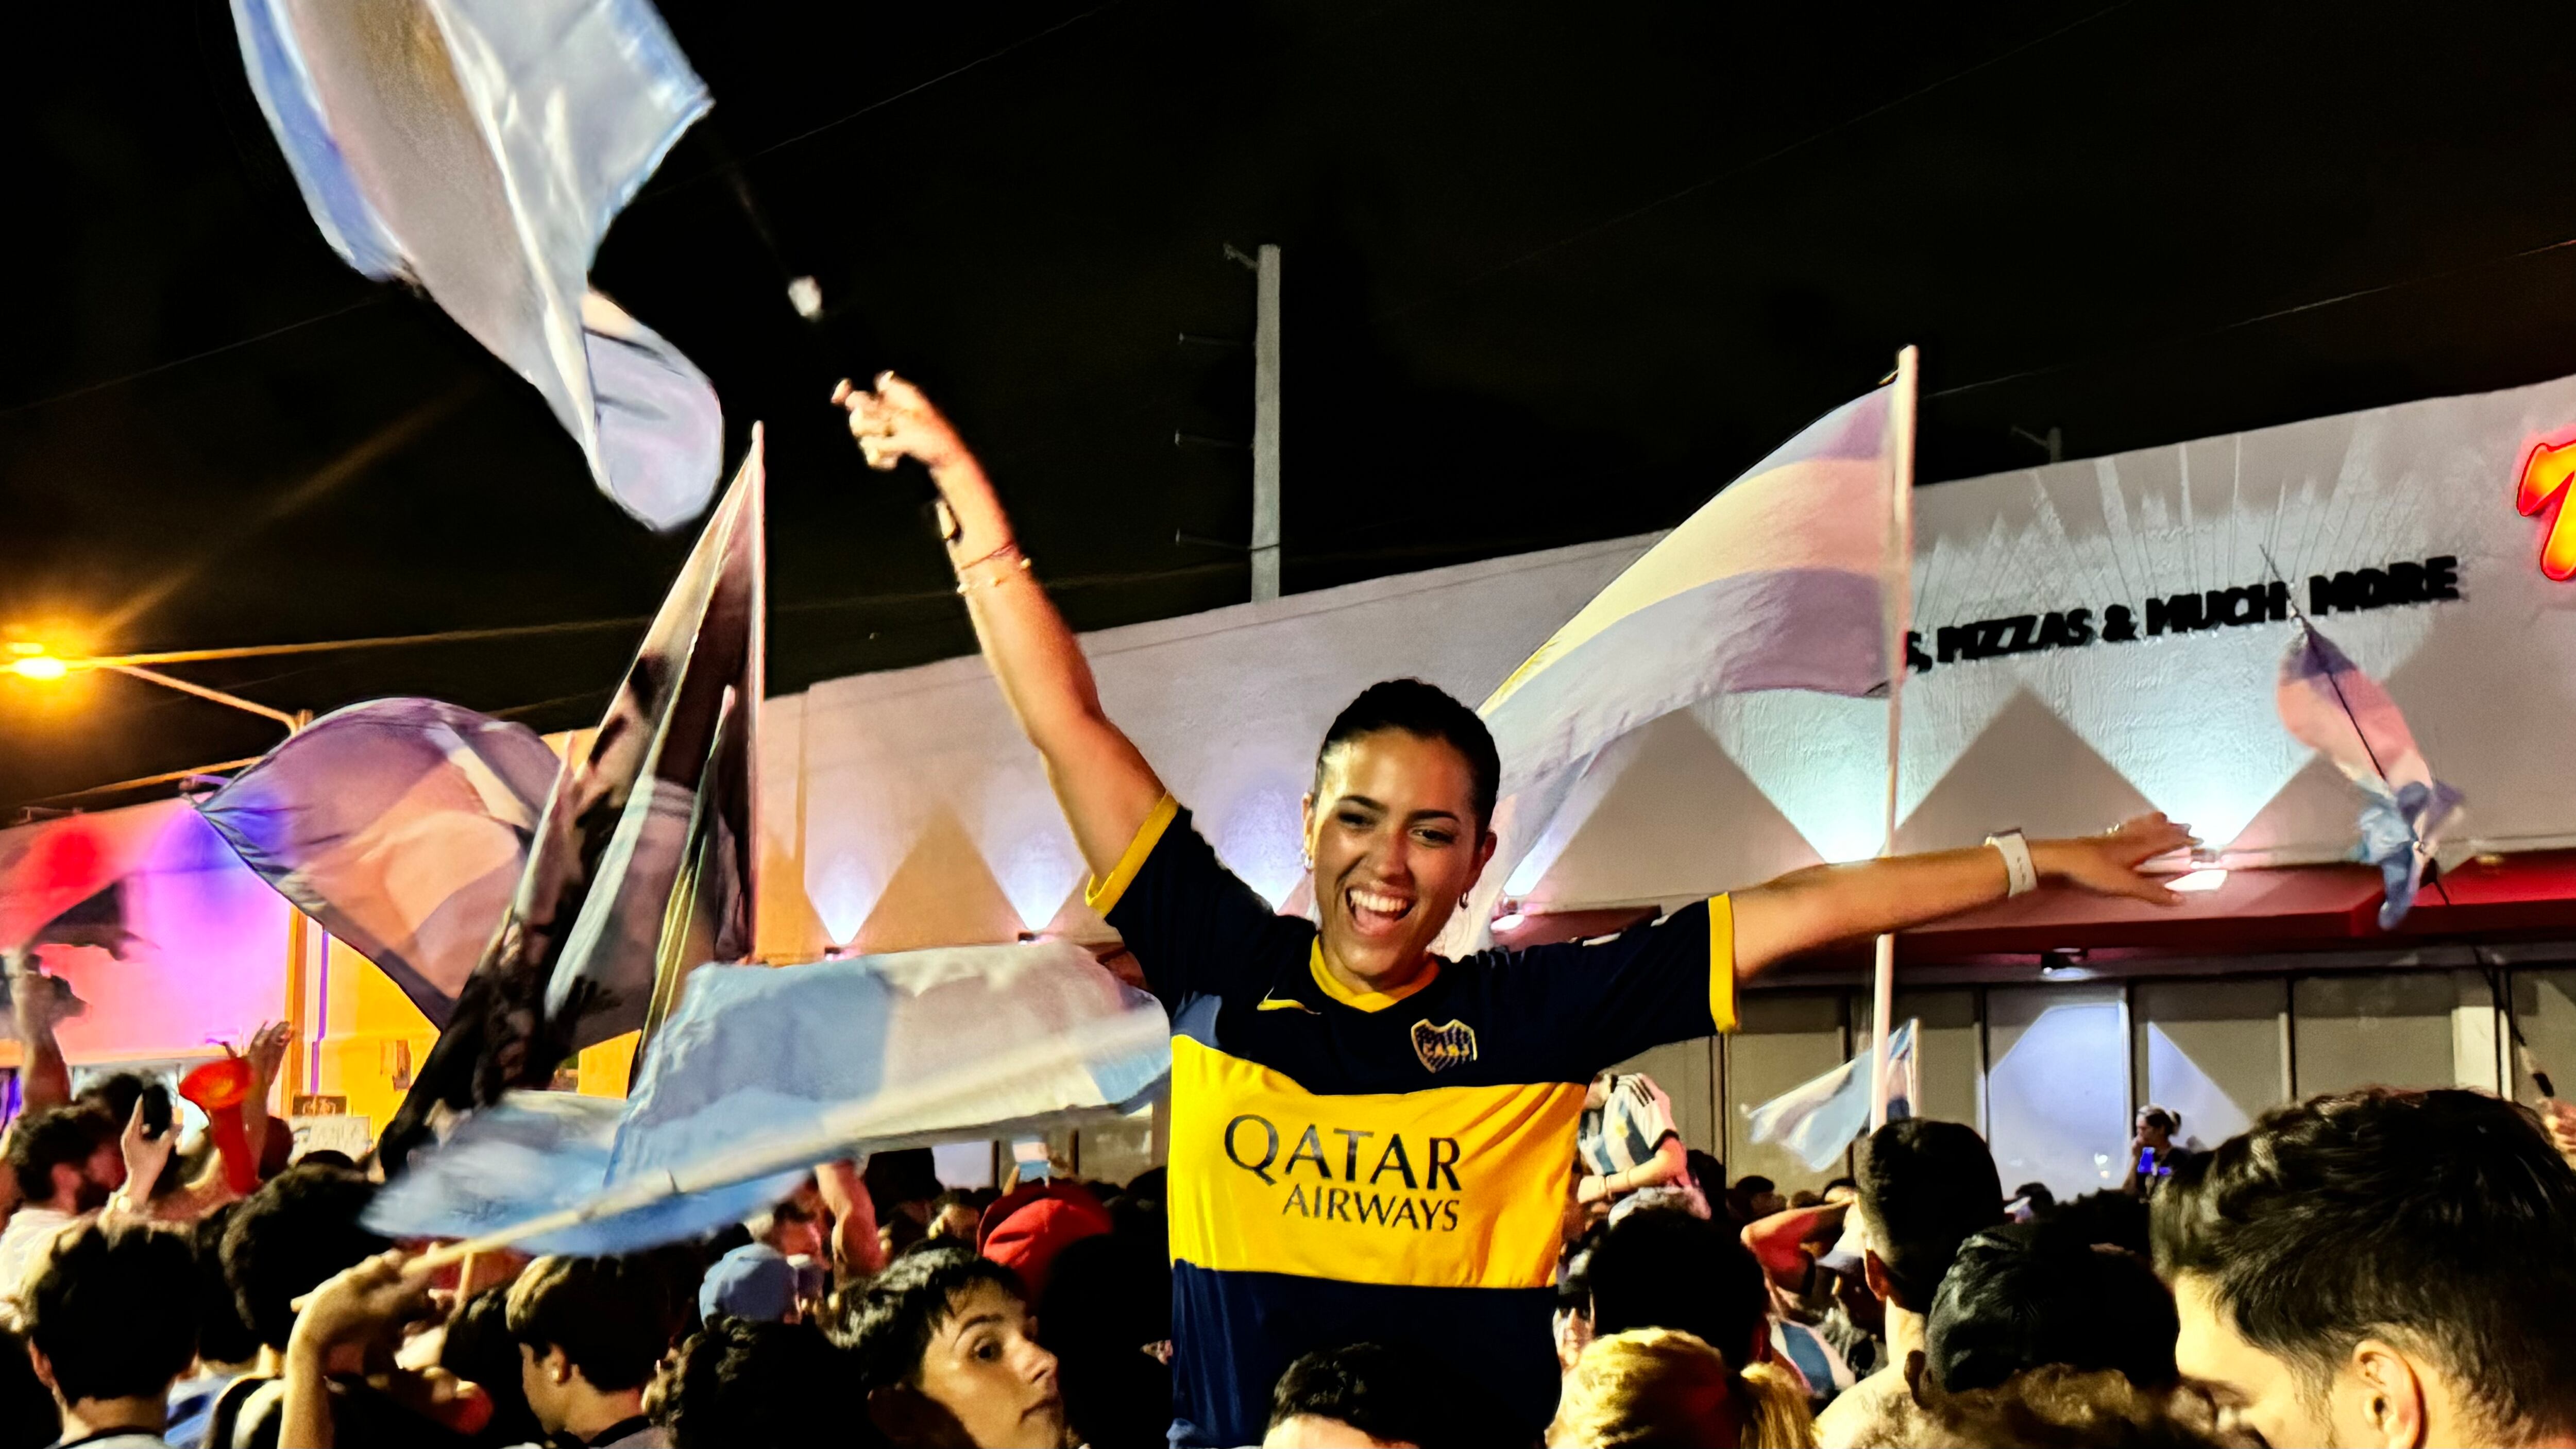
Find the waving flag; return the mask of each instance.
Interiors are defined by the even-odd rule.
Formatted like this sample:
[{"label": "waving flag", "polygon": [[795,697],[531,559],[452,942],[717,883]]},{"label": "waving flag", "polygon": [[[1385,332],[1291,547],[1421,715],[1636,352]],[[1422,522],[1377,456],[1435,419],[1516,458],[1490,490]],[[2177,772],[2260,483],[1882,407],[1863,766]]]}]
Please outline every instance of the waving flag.
[{"label": "waving flag", "polygon": [[1541,647],[1488,698],[1480,711],[1496,738],[1504,769],[1496,826],[1501,843],[1474,901],[1452,929],[1464,936],[1480,934],[1515,865],[1534,846],[1592,760],[1619,739],[1665,715],[1723,693],[1796,688],[1858,697],[1881,693],[1889,684],[1887,609],[1908,584],[1910,563],[1892,522],[1898,441],[1891,383],[1828,412],[1725,489],[1630,566]]},{"label": "waving flag", "polygon": [[389,1157],[413,1146],[435,1103],[456,1109],[492,1104],[508,1089],[546,1085],[559,1062],[581,1048],[647,1025],[654,999],[677,1000],[679,978],[704,961],[742,960],[750,952],[755,739],[761,684],[763,434],[755,427],[750,451],[673,587],[598,729],[576,746],[554,783],[506,916],[458,998],[457,1006],[386,1134]]},{"label": "waving flag", "polygon": [[[1856,1058],[1750,1110],[1750,1136],[1755,1142],[1776,1142],[1815,1169],[1824,1170],[1870,1126],[1874,1049],[1864,1049]],[[1916,1022],[1908,1019],[1887,1037],[1892,1067],[1888,1121],[1910,1116],[1910,1103],[1920,1097],[1919,1073],[1914,1048]]]},{"label": "waving flag", "polygon": [[534,387],[583,449],[601,489],[652,527],[671,528],[703,511],[721,470],[721,413],[707,379],[672,346],[587,287],[591,259],[611,222],[689,125],[709,109],[707,93],[648,0],[411,0],[407,3],[325,3],[321,0],[231,0],[250,81],[325,240],[362,274],[420,285],[467,331]]},{"label": "waving flag", "polygon": [[[1122,1115],[1153,1100],[1169,1081],[1168,1030],[1153,999],[1122,984],[1081,947],[1058,943],[930,950],[787,967],[707,967],[696,972],[624,1104],[525,1092],[472,1115],[375,1200],[369,1225],[392,1236],[468,1237],[572,1208],[610,1193],[692,1184],[602,1219],[560,1228],[523,1245],[535,1252],[624,1253],[721,1228],[785,1194],[813,1163],[868,1151],[1006,1137]],[[932,1104],[903,1108],[897,1094],[946,1080],[961,1085]],[[1106,1045],[1026,1066],[1030,1050],[1095,1040]],[[841,1130],[874,1104],[889,1107],[854,1137]]]},{"label": "waving flag", "polygon": [[2362,671],[2328,638],[2306,621],[2282,660],[2276,695],[2281,720],[2293,737],[2323,754],[2364,791],[2358,857],[2378,867],[2383,875],[2383,902],[2378,918],[2382,929],[2393,929],[2406,915],[2434,857],[2440,835],[2463,803],[2459,792],[2434,778],[2397,706],[2382,685]]},{"label": "waving flag", "polygon": [[445,1026],[461,990],[506,915],[560,762],[535,731],[432,699],[392,698],[353,705],[312,722],[196,806],[248,866],[306,914],[384,971],[433,1023]]}]

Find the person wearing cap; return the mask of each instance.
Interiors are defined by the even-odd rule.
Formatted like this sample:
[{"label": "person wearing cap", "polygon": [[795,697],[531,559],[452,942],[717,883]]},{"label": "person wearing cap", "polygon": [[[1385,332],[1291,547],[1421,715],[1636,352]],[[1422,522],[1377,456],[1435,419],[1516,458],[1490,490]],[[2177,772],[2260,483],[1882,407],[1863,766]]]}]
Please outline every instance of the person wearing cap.
[{"label": "person wearing cap", "polygon": [[977,1250],[985,1257],[1012,1269],[1025,1287],[1029,1303],[1042,1303],[1054,1258],[1073,1242],[1112,1231],[1112,1216],[1091,1192],[1074,1182],[1048,1180],[1021,1186],[992,1204],[982,1216],[977,1235]]},{"label": "person wearing cap", "polygon": [[754,1242],[728,1252],[707,1270],[700,1283],[698,1300],[701,1320],[711,1320],[720,1314],[755,1322],[794,1323],[802,1320],[797,1273],[787,1256],[766,1244]]}]

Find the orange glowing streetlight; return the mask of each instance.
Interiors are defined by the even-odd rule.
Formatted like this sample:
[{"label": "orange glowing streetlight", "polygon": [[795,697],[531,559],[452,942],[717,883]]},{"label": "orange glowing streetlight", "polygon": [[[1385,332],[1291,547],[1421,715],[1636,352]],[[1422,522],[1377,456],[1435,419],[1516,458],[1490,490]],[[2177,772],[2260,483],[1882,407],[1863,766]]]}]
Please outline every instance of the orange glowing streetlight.
[{"label": "orange glowing streetlight", "polygon": [[111,656],[67,658],[53,654],[47,645],[39,642],[13,641],[5,646],[9,657],[5,670],[18,677],[39,682],[59,681],[75,671],[108,670],[260,716],[284,725],[292,733],[310,722],[310,714],[285,712],[235,695],[148,669],[124,657]]}]

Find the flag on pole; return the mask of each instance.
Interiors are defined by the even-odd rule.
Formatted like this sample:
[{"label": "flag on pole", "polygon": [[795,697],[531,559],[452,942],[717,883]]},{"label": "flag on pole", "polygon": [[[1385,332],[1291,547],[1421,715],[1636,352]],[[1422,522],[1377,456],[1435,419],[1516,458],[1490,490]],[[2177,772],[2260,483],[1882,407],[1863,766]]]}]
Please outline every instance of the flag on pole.
[{"label": "flag on pole", "polygon": [[195,806],[249,867],[301,911],[386,973],[425,1016],[443,1028],[475,966],[506,915],[560,762],[535,731],[436,700],[394,697],[351,706],[315,720]]},{"label": "flag on pole", "polygon": [[2282,660],[2276,694],[2279,716],[2293,737],[2323,754],[2364,792],[2357,857],[2378,867],[2383,875],[2383,902],[2378,918],[2382,929],[2393,929],[2407,914],[2438,848],[2440,835],[2457,813],[2464,797],[2432,774],[2404,718],[2383,686],[2364,672],[2306,620]]},{"label": "flag on pole", "polygon": [[[1854,1059],[1750,1110],[1749,1133],[1754,1142],[1776,1142],[1818,1171],[1828,1167],[1870,1126],[1876,1049],[1864,1048]],[[1891,1122],[1911,1115],[1911,1102],[1920,1099],[1919,1073],[1914,1049],[1917,1023],[1909,1019],[1889,1033],[1890,1098],[1885,1116]]]},{"label": "flag on pole", "polygon": [[1447,945],[1458,952],[1478,944],[1512,870],[1537,842],[1592,760],[1621,738],[1671,712],[1729,693],[1788,688],[1867,697],[1889,688],[1888,600],[1906,589],[1910,566],[1890,529],[1898,443],[1892,382],[1832,410],[1749,470],[1637,560],[1541,647],[1486,700],[1480,712],[1494,733],[1504,764],[1496,857]]},{"label": "flag on pole", "polygon": [[[695,972],[625,1103],[523,1092],[470,1116],[379,1196],[368,1220],[377,1231],[400,1237],[471,1237],[642,1185],[695,1184],[613,1216],[560,1229],[523,1244],[533,1252],[627,1253],[736,1222],[790,1190],[812,1163],[876,1150],[1008,1137],[1124,1115],[1160,1096],[1169,1078],[1168,1032],[1159,1006],[1072,944],[947,948],[777,968],[712,966]],[[1133,1021],[1152,1028],[1106,1048],[1014,1070],[1014,1058]],[[903,1110],[894,1100],[904,1090],[993,1068],[932,1104]],[[856,1137],[834,1130],[872,1103],[892,1106]],[[723,1164],[743,1162],[760,1169],[735,1177]]]},{"label": "flag on pole", "polygon": [[401,4],[327,4],[298,0],[231,0],[250,83],[326,241],[363,275],[421,286],[467,331],[534,387],[582,448],[600,488],[653,528],[673,528],[705,509],[721,467],[721,414],[708,380],[674,347],[588,288],[587,275],[601,236],[682,133],[709,108],[709,97],[649,0],[422,0]]},{"label": "flag on pole", "polygon": [[657,993],[676,999],[678,978],[703,961],[743,960],[749,953],[758,690],[762,433],[755,427],[749,452],[674,585],[597,730],[576,743],[549,796],[509,909],[459,996],[456,1008],[385,1135],[392,1156],[414,1145],[435,1103],[456,1110],[493,1103],[508,1089],[546,1085],[560,1062],[579,1049],[645,1026]]}]

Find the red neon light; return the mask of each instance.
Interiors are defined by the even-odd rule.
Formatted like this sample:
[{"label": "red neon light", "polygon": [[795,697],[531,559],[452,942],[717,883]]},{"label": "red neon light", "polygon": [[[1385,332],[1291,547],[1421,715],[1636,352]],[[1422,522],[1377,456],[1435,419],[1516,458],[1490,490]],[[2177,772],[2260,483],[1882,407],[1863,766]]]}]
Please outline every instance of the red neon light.
[{"label": "red neon light", "polygon": [[[2534,447],[2522,469],[2517,492],[2517,507],[2524,516],[2538,516],[2550,503],[2568,490],[2571,478],[2576,478],[2576,442],[2554,445],[2542,443]],[[2576,508],[2562,503],[2544,544],[2541,559],[2542,572],[2550,579],[2564,581],[2576,576]]]}]

